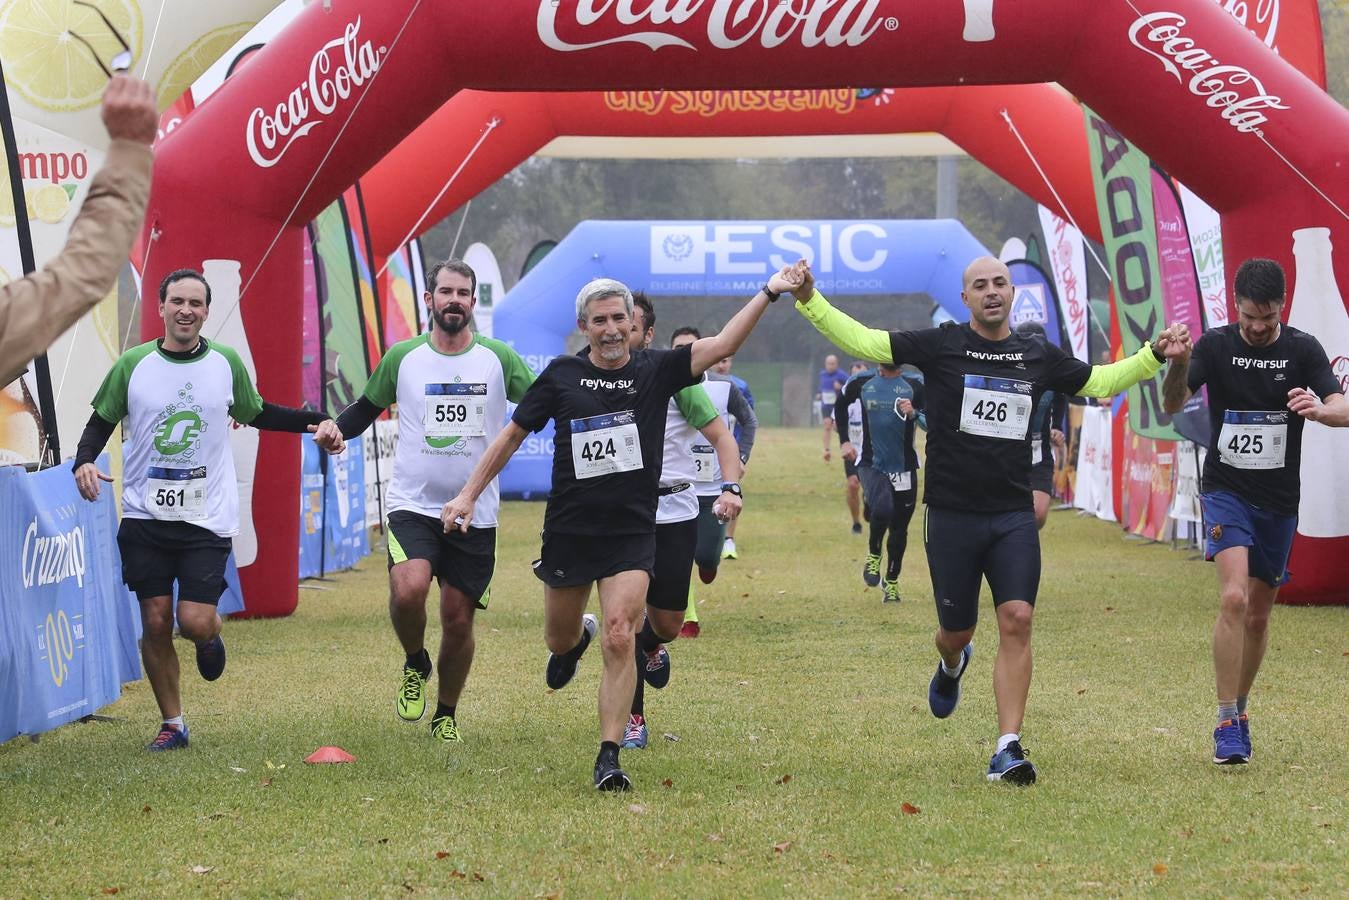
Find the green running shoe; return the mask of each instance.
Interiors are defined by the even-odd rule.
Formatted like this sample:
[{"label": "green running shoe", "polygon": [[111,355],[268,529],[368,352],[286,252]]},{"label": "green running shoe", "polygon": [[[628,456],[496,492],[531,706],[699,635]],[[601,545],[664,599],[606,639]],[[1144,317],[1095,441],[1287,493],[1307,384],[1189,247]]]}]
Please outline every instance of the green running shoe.
[{"label": "green running shoe", "polygon": [[865,561],[862,576],[865,584],[872,587],[876,586],[880,583],[881,577],[880,573],[881,561],[881,556],[878,554],[868,554]]},{"label": "green running shoe", "polygon": [[399,690],[396,701],[396,714],[400,720],[410,723],[419,722],[424,716],[426,709],[425,691],[429,674],[424,675],[416,669],[405,665],[402,671]]},{"label": "green running shoe", "polygon": [[882,603],[897,603],[902,601],[898,591],[898,584],[897,579],[893,580],[883,580],[881,585],[882,589]]},{"label": "green running shoe", "polygon": [[463,743],[463,739],[460,735],[453,717],[447,715],[433,718],[431,725],[431,735],[444,744]]}]

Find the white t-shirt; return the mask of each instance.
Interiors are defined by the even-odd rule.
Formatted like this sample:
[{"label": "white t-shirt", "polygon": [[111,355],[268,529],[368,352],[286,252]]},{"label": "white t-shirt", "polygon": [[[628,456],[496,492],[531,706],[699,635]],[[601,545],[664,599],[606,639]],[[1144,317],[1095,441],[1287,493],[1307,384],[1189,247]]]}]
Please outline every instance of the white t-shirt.
[{"label": "white t-shirt", "polygon": [[[701,477],[707,477],[704,468],[708,461],[701,457],[695,458],[692,449],[695,443],[706,444],[698,430],[714,420],[718,414],[705,389],[705,384],[696,384],[678,391],[668,404],[660,485],[662,489],[683,485],[683,489],[659,496],[656,519],[657,525],[685,521],[698,517],[699,508],[695,486]],[[710,459],[715,464],[715,454]]]},{"label": "white t-shirt", "polygon": [[225,538],[239,533],[239,497],[233,456],[229,440],[230,419],[247,425],[262,411],[263,402],[236,351],[222,344],[208,343],[205,353],[188,360],[174,359],[160,350],[156,340],[131,348],[116,361],[95,396],[93,406],[99,416],[110,423],[127,418],[126,437],[129,444],[124,467],[123,514],[125,518],[189,522]]},{"label": "white t-shirt", "polygon": [[[710,469],[705,469],[695,483],[696,492],[700,496],[718,497],[722,492],[723,476],[713,448],[700,438],[693,444],[692,451],[695,455],[702,454],[704,467],[710,464]],[[729,427],[731,418],[728,411],[731,382],[715,380],[705,377],[702,383],[717,413]]]},{"label": "white t-shirt", "polygon": [[[383,357],[365,388],[364,398],[383,409],[398,403],[399,434],[388,498],[388,511],[406,510],[439,518],[443,505],[460,492],[487,446],[501,431],[508,417],[507,401],[518,402],[535,377],[518,353],[502,342],[476,335],[466,349],[454,355],[437,351],[426,334],[394,344]],[[496,527],[499,505],[499,485],[495,478],[477,500],[472,527]]]}]

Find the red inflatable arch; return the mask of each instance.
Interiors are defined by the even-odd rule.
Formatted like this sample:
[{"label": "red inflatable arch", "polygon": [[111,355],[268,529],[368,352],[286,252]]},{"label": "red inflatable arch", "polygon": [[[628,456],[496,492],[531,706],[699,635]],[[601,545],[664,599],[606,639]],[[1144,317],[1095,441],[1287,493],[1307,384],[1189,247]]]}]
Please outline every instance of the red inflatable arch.
[{"label": "red inflatable arch", "polygon": [[[602,93],[490,93],[466,90],[453,97],[362,178],[372,242],[377,253],[386,253],[399,246],[462,159],[469,161],[425,217],[426,223],[438,222],[558,136],[657,137],[739,137],[828,135],[845,147],[848,135],[940,132],[1024,192],[1063,216],[1062,210],[1029,157],[1012,136],[1001,113],[1006,110],[1074,218],[1093,238],[1100,238],[1081,108],[1064,92],[1047,84],[1013,85],[893,89],[859,100],[855,90],[839,89],[771,95],[738,91],[613,91]],[[480,149],[473,150],[488,122],[495,123]]]},{"label": "red inflatable arch", "polygon": [[[1222,213],[1226,259],[1271,255],[1302,280],[1293,258],[1293,232],[1324,227],[1339,254],[1316,273],[1319,285],[1349,281],[1349,181],[1345,176],[1349,113],[1232,19],[1215,0],[944,0],[941,4],[916,0],[503,0],[491,3],[394,3],[387,0],[337,0],[309,5],[288,30],[260,52],[161,146],[148,219],[159,235],[145,275],[151,285],[173,268],[215,258],[240,261],[241,310],[216,309],[207,330],[242,314],[263,395],[291,405],[300,399],[301,238],[303,226],[460,89],[491,91],[571,91],[1021,84],[1058,81]],[[253,613],[278,616],[294,609],[297,535],[298,445],[292,436],[262,434],[254,490],[261,553],[242,573]],[[1349,538],[1298,536],[1289,595],[1305,600],[1349,602],[1342,564]],[[1349,507],[1349,472],[1320,471],[1312,490]],[[1324,295],[1288,304],[1295,319],[1302,302],[1330,306],[1344,301]],[[1011,140],[1004,125],[989,123],[990,140]],[[1331,357],[1349,359],[1349,346],[1327,345]]]}]

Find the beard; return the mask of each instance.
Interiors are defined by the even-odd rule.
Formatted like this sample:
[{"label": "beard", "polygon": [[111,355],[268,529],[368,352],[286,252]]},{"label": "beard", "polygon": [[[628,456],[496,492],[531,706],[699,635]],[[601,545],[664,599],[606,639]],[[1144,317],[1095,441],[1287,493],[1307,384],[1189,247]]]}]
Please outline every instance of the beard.
[{"label": "beard", "polygon": [[469,318],[465,310],[457,307],[448,307],[434,312],[433,318],[440,329],[452,336],[461,332],[468,326]]},{"label": "beard", "polygon": [[624,353],[628,351],[627,340],[618,340],[620,341],[608,342],[601,341],[599,349],[599,357],[607,361],[614,361],[622,358]]}]

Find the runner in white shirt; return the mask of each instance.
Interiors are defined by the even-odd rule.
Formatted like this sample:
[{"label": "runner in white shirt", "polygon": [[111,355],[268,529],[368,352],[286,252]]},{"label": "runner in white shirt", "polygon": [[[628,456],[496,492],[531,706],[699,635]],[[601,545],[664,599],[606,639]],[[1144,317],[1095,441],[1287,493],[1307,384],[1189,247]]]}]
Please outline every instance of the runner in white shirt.
[{"label": "runner in white shirt", "polygon": [[229,436],[232,421],[262,429],[300,433],[323,420],[323,415],[265,404],[235,350],[199,337],[210,310],[211,290],[202,273],[182,268],[164,277],[159,289],[159,309],[166,337],[128,350],[114,364],[93,400],[94,411],[82,435],[73,468],[79,491],[88,501],[98,499],[101,481],[112,481],[94,462],[119,422],[126,418],[127,450],[124,469],[123,516],[118,535],[124,581],[139,598],[143,625],[142,656],[148,678],[163,717],[163,725],[148,749],[159,752],[188,746],[189,730],[182,716],[178,658],[173,646],[175,581],[178,587],[177,620],[180,636],[195,642],[198,671],[208,681],[221,677],[226,659],[217,604],[225,588],[224,574],[234,535],[239,532],[239,497]]},{"label": "runner in white shirt", "polygon": [[442,635],[436,666],[439,672],[438,701],[431,722],[431,735],[446,743],[461,743],[456,717],[457,705],[471,666],[475,647],[473,624],[476,609],[486,609],[495,562],[499,491],[495,478],[482,492],[472,529],[446,533],[440,522],[440,509],[462,489],[483,451],[502,429],[507,417],[507,402],[518,402],[535,378],[522,358],[504,343],[474,334],[469,325],[476,304],[476,274],[460,259],[435,264],[427,276],[431,290],[424,295],[432,330],[390,347],[373,374],[361,398],[315,435],[321,447],[363,433],[389,405],[398,404],[399,437],[388,499],[388,555],[391,623],[405,653],[394,710],[400,721],[418,723],[426,712],[425,689],[433,667],[424,645],[427,599],[432,577],[439,579]]}]

